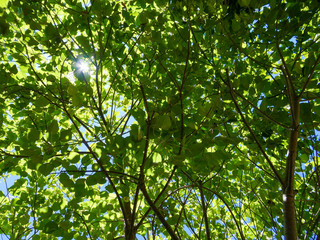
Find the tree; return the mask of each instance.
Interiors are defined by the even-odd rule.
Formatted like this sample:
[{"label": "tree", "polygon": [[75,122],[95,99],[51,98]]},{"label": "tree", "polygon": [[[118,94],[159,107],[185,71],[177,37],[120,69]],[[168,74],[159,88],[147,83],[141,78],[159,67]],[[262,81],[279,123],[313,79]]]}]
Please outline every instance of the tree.
[{"label": "tree", "polygon": [[13,0],[2,4],[0,25],[1,43],[1,79],[0,104],[1,108],[0,167],[3,181],[17,175],[14,184],[1,193],[0,232],[9,239],[153,239],[282,239],[316,239],[320,234],[320,219],[319,124],[320,109],[319,74],[320,49],[319,32],[319,1],[310,1],[190,0],[157,1],[48,0],[26,1]]}]

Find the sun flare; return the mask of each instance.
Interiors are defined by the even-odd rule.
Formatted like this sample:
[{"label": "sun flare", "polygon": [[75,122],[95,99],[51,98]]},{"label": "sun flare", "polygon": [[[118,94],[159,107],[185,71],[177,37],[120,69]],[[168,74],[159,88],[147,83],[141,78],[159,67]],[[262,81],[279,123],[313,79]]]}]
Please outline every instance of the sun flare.
[{"label": "sun flare", "polygon": [[82,60],[77,64],[78,66],[80,71],[83,72],[88,72],[89,71],[89,67],[88,63],[87,63]]}]

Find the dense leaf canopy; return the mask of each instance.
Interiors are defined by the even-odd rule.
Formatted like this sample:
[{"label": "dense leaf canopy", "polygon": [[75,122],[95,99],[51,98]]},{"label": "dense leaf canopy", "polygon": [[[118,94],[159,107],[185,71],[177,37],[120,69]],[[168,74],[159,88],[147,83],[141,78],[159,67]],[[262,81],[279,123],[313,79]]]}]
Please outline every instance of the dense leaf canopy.
[{"label": "dense leaf canopy", "polygon": [[0,2],[0,144],[0,167],[2,191],[0,195],[0,234],[7,239],[158,239],[280,239],[284,236],[289,239],[296,234],[300,239],[315,239],[320,233],[320,172],[319,168],[320,94],[320,33],[319,1],[277,0],[198,0],[125,0],[121,1],[93,0],[11,0]]}]

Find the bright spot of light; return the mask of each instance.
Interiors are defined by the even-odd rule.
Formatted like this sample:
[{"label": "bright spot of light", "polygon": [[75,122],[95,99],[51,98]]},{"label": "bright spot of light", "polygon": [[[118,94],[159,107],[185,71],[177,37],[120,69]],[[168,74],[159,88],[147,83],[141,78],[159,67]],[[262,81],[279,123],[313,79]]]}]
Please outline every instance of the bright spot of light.
[{"label": "bright spot of light", "polygon": [[284,193],[283,195],[283,202],[286,202],[287,201],[287,197]]},{"label": "bright spot of light", "polygon": [[77,64],[79,68],[80,71],[83,72],[88,72],[90,70],[89,67],[88,63],[84,62],[86,61],[80,60],[78,64]]},{"label": "bright spot of light", "polygon": [[71,83],[74,83],[75,82],[75,78],[74,77],[73,72],[69,72],[67,75],[67,77]]}]

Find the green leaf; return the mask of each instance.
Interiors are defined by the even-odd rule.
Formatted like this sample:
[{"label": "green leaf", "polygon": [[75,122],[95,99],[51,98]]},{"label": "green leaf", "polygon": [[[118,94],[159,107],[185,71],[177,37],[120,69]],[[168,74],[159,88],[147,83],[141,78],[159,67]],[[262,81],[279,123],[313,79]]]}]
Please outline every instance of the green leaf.
[{"label": "green leaf", "polygon": [[36,155],[32,155],[31,158],[30,157],[32,163],[37,164],[42,162],[43,160],[43,156],[42,155],[34,154]]},{"label": "green leaf", "polygon": [[251,1],[252,0],[238,0],[240,6],[243,7],[248,7]]},{"label": "green leaf", "polygon": [[305,61],[305,63],[303,69],[303,73],[305,77],[308,77],[311,72],[312,69],[315,63],[315,57],[313,53],[311,53]]},{"label": "green leaf", "polygon": [[40,43],[33,38],[30,38],[30,40],[28,42],[29,45],[32,46],[36,46]]},{"label": "green leaf", "polygon": [[209,116],[213,109],[213,106],[209,103],[200,103],[198,109],[198,113],[204,117],[211,117]]},{"label": "green leaf", "polygon": [[81,36],[76,37],[77,42],[85,49],[88,50],[90,49],[90,45],[89,42],[88,37],[86,37],[79,35]]},{"label": "green leaf", "polygon": [[44,230],[44,233],[50,234],[58,230],[59,228],[58,224],[54,221],[49,221],[44,227],[43,232]]},{"label": "green leaf", "polygon": [[18,69],[17,69],[16,65],[14,65],[10,68],[10,72],[13,74],[17,74],[18,73]]},{"label": "green leaf", "polygon": [[30,24],[30,28],[33,30],[41,30],[42,29],[42,25],[40,23],[33,21],[32,21],[28,24]]},{"label": "green leaf", "polygon": [[46,218],[50,217],[53,213],[53,212],[52,208],[51,208],[47,206],[45,207],[39,208],[39,212],[42,218]]},{"label": "green leaf", "polygon": [[187,155],[191,157],[196,156],[200,154],[204,151],[205,147],[206,146],[202,143],[196,143],[189,145],[186,149],[186,151],[185,149]]},{"label": "green leaf", "polygon": [[[1,17],[0,18],[0,35],[7,35],[9,32],[9,24],[6,22],[5,18]],[[4,5],[3,2],[2,5]],[[6,0],[1,0],[4,1]],[[1,2],[0,4],[1,6]]]},{"label": "green leaf", "polygon": [[3,8],[7,7],[7,5],[9,1],[10,0],[0,0],[0,7]]},{"label": "green leaf", "polygon": [[80,95],[76,94],[72,96],[72,102],[75,107],[81,107],[83,104],[83,99]]},{"label": "green leaf", "polygon": [[34,105],[37,107],[41,107],[39,108],[46,106],[50,103],[45,97],[41,96],[40,96],[38,97],[37,97],[34,103]]},{"label": "green leaf", "polygon": [[178,166],[183,166],[183,164],[185,160],[185,156],[183,155],[178,155],[176,156],[175,156],[171,159],[170,160],[171,164]]},{"label": "green leaf", "polygon": [[43,164],[38,168],[40,169],[38,169],[41,174],[45,176],[49,175],[52,171],[54,169],[54,165],[53,165],[49,163],[47,164]]},{"label": "green leaf", "polygon": [[75,86],[71,84],[70,84],[67,91],[68,91],[68,92],[72,97],[76,95],[78,95],[78,88]]},{"label": "green leaf", "polygon": [[171,121],[170,116],[166,115],[161,115],[156,118],[155,126],[156,128],[160,128],[164,130],[169,130],[171,126]]},{"label": "green leaf", "polygon": [[57,120],[53,120],[50,124],[47,129],[50,134],[56,134],[58,132],[59,128]]},{"label": "green leaf", "polygon": [[308,123],[313,121],[313,117],[310,105],[309,103],[302,103],[300,104],[300,108],[301,114],[300,112],[301,119],[303,122]]},{"label": "green leaf", "polygon": [[162,162],[162,158],[160,154],[159,153],[154,153],[153,156],[152,160],[153,158],[153,163],[161,163]]},{"label": "green leaf", "polygon": [[38,140],[40,136],[40,131],[39,131],[36,129],[31,129],[28,134],[28,139],[29,141],[34,142]]},{"label": "green leaf", "polygon": [[[238,31],[241,29],[241,24],[237,21],[235,20],[237,19],[233,19],[232,22],[232,27],[233,31],[237,32]],[[239,72],[239,71],[240,70],[236,71]]]},{"label": "green leaf", "polygon": [[63,185],[64,187],[69,188],[73,187],[74,185],[74,183],[66,173],[61,173],[59,176],[59,180]]},{"label": "green leaf", "polygon": [[231,155],[230,154],[226,152],[221,150],[218,150],[214,152],[208,152],[204,153],[204,159],[208,164],[210,167],[214,167],[219,166],[222,162],[227,161],[229,161],[231,159]]},{"label": "green leaf", "polygon": [[152,33],[152,37],[153,41],[157,42],[161,42],[161,32],[159,31],[153,31]]},{"label": "green leaf", "polygon": [[80,156],[78,152],[73,152],[72,150],[69,154],[68,158],[69,158],[70,163],[78,163],[80,160]]},{"label": "green leaf", "polygon": [[94,174],[87,177],[86,182],[87,185],[90,186],[98,184],[104,184],[106,182],[106,178],[104,174],[101,172],[98,172],[94,173]]}]

